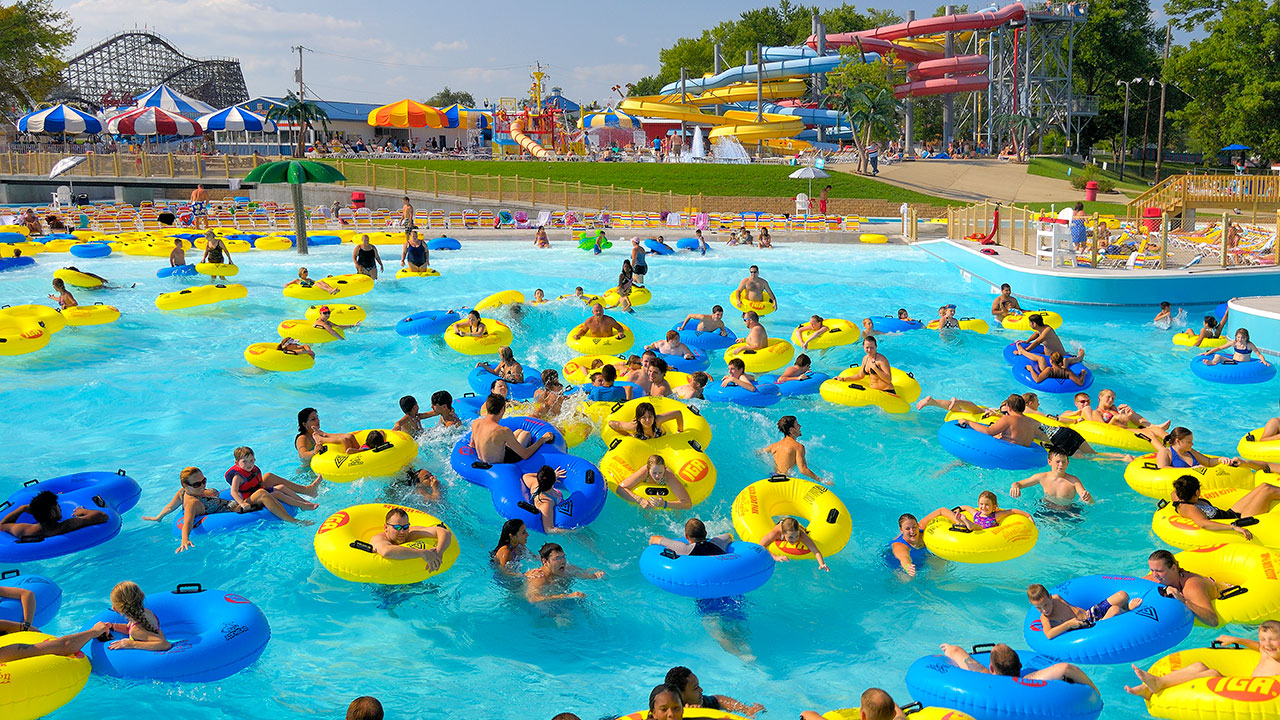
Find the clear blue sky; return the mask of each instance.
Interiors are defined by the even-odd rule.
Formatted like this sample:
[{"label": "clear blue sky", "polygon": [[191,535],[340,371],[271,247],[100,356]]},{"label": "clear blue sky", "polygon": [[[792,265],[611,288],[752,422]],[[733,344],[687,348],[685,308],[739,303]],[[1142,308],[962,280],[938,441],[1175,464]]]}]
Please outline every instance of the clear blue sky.
[{"label": "clear blue sky", "polygon": [[[299,44],[317,51],[304,53],[304,78],[314,93],[323,99],[383,103],[409,97],[423,99],[445,86],[469,91],[478,99],[526,95],[532,63],[540,60],[550,73],[549,83],[580,104],[594,100],[609,102],[611,87],[657,71],[659,48],[765,3],[736,0],[651,0],[639,3],[581,0],[444,2],[301,0],[54,0],[54,5],[69,12],[79,31],[73,51],[78,52],[119,31],[145,27],[166,37],[187,54],[195,57],[226,56],[240,59],[250,95],[278,95],[296,86],[292,76],[298,57],[289,48]],[[871,5],[930,15],[941,0],[921,4],[888,0]],[[840,4],[817,1],[820,8]]]}]

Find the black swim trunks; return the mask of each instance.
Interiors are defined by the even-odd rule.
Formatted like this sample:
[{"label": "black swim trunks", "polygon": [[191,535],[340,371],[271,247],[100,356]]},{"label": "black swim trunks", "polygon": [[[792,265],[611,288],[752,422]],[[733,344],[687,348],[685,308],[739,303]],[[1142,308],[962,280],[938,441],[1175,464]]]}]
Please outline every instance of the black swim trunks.
[{"label": "black swim trunks", "polygon": [[1064,452],[1069,457],[1074,455],[1085,442],[1084,437],[1071,428],[1041,425],[1041,428],[1050,439],[1050,445],[1056,447]]},{"label": "black swim trunks", "polygon": [[526,458],[521,457],[518,453],[509,447],[505,447],[504,450],[504,455],[503,464],[514,464],[522,461]]}]

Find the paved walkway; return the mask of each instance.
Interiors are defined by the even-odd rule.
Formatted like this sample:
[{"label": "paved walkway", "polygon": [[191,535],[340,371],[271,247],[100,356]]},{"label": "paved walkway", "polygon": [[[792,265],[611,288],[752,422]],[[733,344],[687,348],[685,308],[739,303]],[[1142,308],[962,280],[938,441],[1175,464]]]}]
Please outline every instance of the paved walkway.
[{"label": "paved walkway", "polygon": [[[880,166],[879,180],[903,188],[941,197],[969,202],[987,200],[1024,203],[1037,202],[1072,201],[1082,199],[1082,192],[1072,188],[1067,181],[1028,174],[1027,166],[991,159],[975,160],[920,160]],[[853,173],[855,165],[833,165],[834,170]],[[1123,201],[1123,196],[1117,194],[1099,198],[1106,200]]]}]

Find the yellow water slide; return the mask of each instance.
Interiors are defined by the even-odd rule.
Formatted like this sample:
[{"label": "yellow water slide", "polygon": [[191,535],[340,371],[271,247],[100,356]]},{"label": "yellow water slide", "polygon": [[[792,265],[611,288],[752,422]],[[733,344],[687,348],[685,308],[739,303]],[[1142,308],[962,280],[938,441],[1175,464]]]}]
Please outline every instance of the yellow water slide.
[{"label": "yellow water slide", "polygon": [[624,99],[618,108],[635,116],[676,120],[712,126],[708,136],[712,139],[731,136],[747,143],[778,138],[791,138],[805,129],[800,118],[765,113],[760,121],[754,111],[729,111],[719,116],[702,112],[694,105],[669,102],[673,98],[669,96],[648,96]]},{"label": "yellow water slide", "polygon": [[509,127],[509,132],[513,141],[514,141],[524,150],[528,152],[536,159],[550,159],[551,155],[549,151],[540,145],[523,132],[524,128],[524,119],[512,120]]}]

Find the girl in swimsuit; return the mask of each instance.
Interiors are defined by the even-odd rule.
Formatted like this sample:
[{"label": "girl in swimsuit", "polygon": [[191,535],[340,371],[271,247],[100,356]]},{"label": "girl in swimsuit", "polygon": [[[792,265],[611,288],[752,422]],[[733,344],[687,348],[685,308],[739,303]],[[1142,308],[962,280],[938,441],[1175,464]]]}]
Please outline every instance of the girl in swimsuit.
[{"label": "girl in swimsuit", "polygon": [[1163,446],[1156,454],[1156,463],[1159,468],[1189,468],[1202,466],[1207,467],[1223,464],[1233,467],[1244,467],[1269,471],[1275,466],[1270,463],[1243,460],[1237,457],[1226,458],[1205,455],[1194,449],[1192,431],[1179,425],[1163,438]]},{"label": "girl in swimsuit", "polygon": [[[1252,354],[1256,352],[1258,361],[1262,362],[1264,366],[1270,366],[1260,349],[1251,342],[1248,330],[1244,328],[1236,330],[1234,343],[1231,349],[1233,353],[1232,358],[1236,363],[1253,362]],[[1210,349],[1201,354],[1209,357],[1204,361],[1204,365],[1216,365],[1227,359],[1224,355],[1218,354],[1217,349]]]},{"label": "girl in swimsuit", "polygon": [[[618,496],[645,509],[686,509],[692,507],[692,501],[685,486],[669,467],[661,455],[650,455],[645,464],[619,483],[616,491]],[[665,487],[668,492],[664,495],[639,494],[634,488],[642,482]]]},{"label": "girl in swimsuit", "polygon": [[1083,386],[1085,381],[1084,377],[1075,373],[1071,368],[1065,365],[1062,353],[1054,352],[1049,356],[1049,366],[1031,372],[1032,379],[1036,382],[1041,382],[1048,379],[1070,380],[1079,386]]},{"label": "girl in swimsuit", "polygon": [[74,307],[79,304],[67,289],[63,280],[55,277],[52,281],[52,286],[56,292],[56,295],[50,294],[48,297],[52,300],[57,301],[61,309],[65,309],[69,307]]},{"label": "girl in swimsuit", "polygon": [[300,459],[307,464],[316,453],[321,443],[332,443],[341,445],[345,452],[357,451],[360,445],[352,433],[331,434],[323,432],[320,428],[318,414],[315,408],[308,407],[298,412],[298,431],[295,437],[295,448]]},{"label": "girl in swimsuit", "polygon": [[642,440],[655,439],[661,437],[665,434],[660,426],[674,419],[676,425],[676,433],[683,432],[684,428],[683,416],[681,411],[672,411],[657,415],[654,406],[648,402],[642,402],[635,407],[635,421],[610,421],[609,425],[612,430],[632,436]]},{"label": "girl in swimsuit", "polygon": [[544,532],[549,534],[564,531],[555,527],[555,519],[554,515],[556,506],[563,498],[562,492],[555,487],[556,483],[563,480],[567,475],[567,471],[561,467],[554,468],[544,464],[536,473],[526,473],[522,475],[522,482],[526,497],[540,513]]},{"label": "girl in swimsuit", "polygon": [[487,335],[487,328],[481,320],[479,312],[475,310],[471,310],[468,314],[467,319],[453,325],[453,329],[456,335],[466,337],[483,337]]},{"label": "girl in swimsuit", "polygon": [[[1195,334],[1197,339],[1191,344],[1196,347],[1201,346],[1202,342],[1207,339],[1216,339],[1220,337],[1222,329],[1214,316],[1203,316],[1203,325],[1199,332]],[[1189,329],[1183,332],[1187,335],[1193,335],[1192,331]]]},{"label": "girl in swimsuit", "polygon": [[166,506],[156,516],[145,516],[141,519],[148,521],[160,521],[180,505],[183,509],[182,533],[180,543],[175,553],[179,553],[194,546],[190,539],[190,531],[194,527],[196,519],[202,516],[226,512],[247,512],[243,508],[221,497],[218,492],[207,487],[207,479],[197,467],[186,467],[180,473],[180,488]]},{"label": "girl in swimsuit", "polygon": [[527,542],[529,535],[528,529],[523,521],[519,519],[511,519],[506,521],[502,527],[498,544],[491,553],[491,560],[496,563],[501,571],[510,575],[518,575],[519,565],[519,559],[527,554]]},{"label": "girl in swimsuit", "polygon": [[292,285],[297,284],[304,288],[310,288],[315,287],[333,295],[339,291],[322,280],[314,280],[309,277],[309,270],[305,267],[298,268],[298,277],[285,285],[286,288]]},{"label": "girl in swimsuit", "polygon": [[1029,514],[1021,510],[1013,509],[999,509],[997,496],[991,491],[985,490],[980,493],[977,507],[962,505],[954,509],[940,508],[930,513],[920,525],[926,528],[936,517],[945,517],[954,525],[962,526],[970,530],[994,528],[1005,518],[1015,514],[1030,518]]},{"label": "girl in swimsuit", "polygon": [[1269,483],[1263,483],[1254,488],[1226,509],[1218,508],[1200,495],[1201,483],[1194,475],[1185,475],[1173,480],[1173,504],[1178,514],[1194,522],[1199,528],[1210,531],[1234,531],[1240,533],[1247,540],[1252,540],[1252,534],[1248,529],[1235,521],[1269,512],[1275,502],[1280,500],[1280,487]]},{"label": "girl in swimsuit", "polygon": [[[817,562],[820,570],[830,571],[824,558],[805,530],[795,517],[785,517],[780,521],[758,543],[768,549],[771,544],[784,543],[793,547],[800,546],[808,550]],[[770,550],[775,561],[789,561],[789,556],[783,552],[775,552]]]},{"label": "girl in swimsuit", "polygon": [[121,632],[128,634],[126,638],[113,642],[108,646],[110,650],[125,649],[135,649],[161,652],[171,649],[172,645],[166,638],[154,613],[144,607],[145,595],[135,582],[125,581],[116,585],[111,592],[111,608],[126,618],[129,623],[110,623],[108,633]]},{"label": "girl in swimsuit", "polygon": [[502,378],[509,383],[524,383],[524,370],[521,364],[515,360],[513,352],[509,346],[503,346],[499,348],[500,363],[494,368],[489,368],[487,362],[479,365],[489,372]]},{"label": "girl in swimsuit", "polygon": [[914,515],[908,513],[900,516],[898,523],[900,531],[899,535],[891,541],[890,546],[891,552],[908,576],[914,577],[917,572],[917,565],[923,563],[930,554],[924,544],[920,525]]}]

